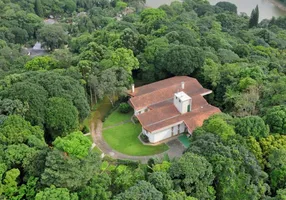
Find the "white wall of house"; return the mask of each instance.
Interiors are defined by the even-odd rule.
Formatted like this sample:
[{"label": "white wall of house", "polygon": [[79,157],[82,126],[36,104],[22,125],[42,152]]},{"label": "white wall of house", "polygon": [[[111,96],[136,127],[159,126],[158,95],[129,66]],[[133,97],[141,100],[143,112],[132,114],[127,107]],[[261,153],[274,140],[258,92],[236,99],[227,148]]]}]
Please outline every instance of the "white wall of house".
[{"label": "white wall of house", "polygon": [[181,133],[185,132],[185,128],[186,128],[185,124],[182,122],[175,124],[167,127],[165,128],[151,133],[146,131],[146,130],[142,128],[142,132],[146,135],[148,136],[150,143],[156,143],[169,138],[177,135]]}]

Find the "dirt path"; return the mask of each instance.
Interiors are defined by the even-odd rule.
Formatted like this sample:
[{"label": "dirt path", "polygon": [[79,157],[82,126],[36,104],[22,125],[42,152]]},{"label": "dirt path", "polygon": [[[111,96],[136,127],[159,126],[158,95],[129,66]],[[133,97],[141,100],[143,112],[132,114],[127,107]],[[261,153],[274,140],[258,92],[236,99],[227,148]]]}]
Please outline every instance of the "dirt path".
[{"label": "dirt path", "polygon": [[124,159],[137,161],[141,161],[141,163],[147,163],[150,158],[163,158],[166,153],[168,153],[171,159],[172,158],[177,157],[181,155],[182,155],[184,148],[181,147],[178,143],[174,145],[171,144],[173,143],[167,144],[169,146],[169,150],[160,154],[149,156],[131,156],[124,154],[123,154],[112,149],[105,141],[102,136],[103,124],[101,120],[97,120],[97,122],[92,122],[91,127],[91,133],[93,140],[93,141],[96,145],[104,154],[112,157],[116,159]]}]

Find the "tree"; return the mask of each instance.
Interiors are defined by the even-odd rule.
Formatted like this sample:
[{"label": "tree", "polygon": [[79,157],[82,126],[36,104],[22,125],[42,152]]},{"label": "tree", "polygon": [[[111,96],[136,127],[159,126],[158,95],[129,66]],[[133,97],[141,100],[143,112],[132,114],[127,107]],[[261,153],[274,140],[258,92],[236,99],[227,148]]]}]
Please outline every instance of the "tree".
[{"label": "tree", "polygon": [[26,81],[22,82],[18,82],[14,84],[6,90],[2,91],[1,95],[4,97],[15,100],[18,99],[24,104],[27,103],[29,108],[25,114],[25,118],[29,121],[30,121],[32,125],[43,125],[45,119],[44,118],[44,113],[45,106],[44,106],[47,100],[48,96],[47,92],[42,86]]},{"label": "tree", "polygon": [[286,134],[286,106],[282,105],[280,106],[275,106],[268,110],[266,114],[265,119],[266,123],[269,125],[271,132],[275,133]]},{"label": "tree", "polygon": [[167,195],[166,199],[169,200],[198,200],[197,198],[189,196],[187,196],[185,192],[180,192],[170,191]]},{"label": "tree", "polygon": [[256,159],[252,153],[246,149],[240,140],[228,140],[225,145],[218,136],[200,130],[198,133],[195,132],[191,142],[192,145],[189,147],[188,152],[192,152],[204,157],[214,166],[213,171],[215,175],[214,187],[216,192],[216,198],[225,200],[230,199],[234,199],[238,200],[243,199],[258,199],[266,194],[268,186],[265,182],[267,178],[267,174],[263,172]]},{"label": "tree", "polygon": [[50,152],[48,154],[46,160],[44,172],[41,176],[41,183],[46,186],[54,185],[57,187],[61,187],[66,188],[72,191],[74,191],[85,186],[95,175],[98,171],[100,166],[100,159],[98,154],[94,152],[89,152],[88,156],[82,158],[78,158],[72,155],[73,154],[69,155],[65,152],[63,152],[55,148]]},{"label": "tree", "polygon": [[84,187],[84,189],[78,193],[81,200],[82,199],[86,199],[103,200],[108,200],[110,199],[112,194],[110,190],[109,189],[112,183],[111,181],[111,177],[106,173],[102,173],[98,174],[91,179],[86,187]]},{"label": "tree", "polygon": [[57,68],[58,61],[53,58],[49,56],[44,56],[42,57],[36,57],[33,59],[29,61],[25,64],[25,69],[28,70],[32,71],[45,70],[49,70]]},{"label": "tree", "polygon": [[269,156],[269,166],[271,170],[270,174],[270,178],[271,188],[274,190],[282,189],[285,187],[286,175],[286,164],[285,166],[286,160],[286,149],[276,149],[278,150],[273,150],[271,154]]},{"label": "tree", "polygon": [[163,198],[163,197],[162,193],[157,190],[156,189],[153,185],[145,181],[140,181],[135,185],[126,190],[125,192],[121,193],[113,198],[115,200],[134,200],[138,199],[147,200],[151,199],[162,200]]},{"label": "tree", "polygon": [[35,3],[35,10],[36,14],[40,17],[43,17],[44,13],[43,14],[43,9],[41,0],[36,0]]},{"label": "tree", "polygon": [[77,109],[73,106],[72,102],[63,98],[57,97],[53,97],[48,100],[46,107],[45,121],[45,125],[51,136],[54,140],[57,136],[63,136],[67,134],[72,131],[76,130],[78,126],[78,113]]},{"label": "tree", "polygon": [[131,82],[131,78],[129,73],[122,68],[118,68],[114,67],[105,70],[101,72],[99,79],[99,84],[98,91],[95,93],[98,94],[102,98],[104,94],[108,97],[112,105],[114,104],[115,97],[117,96],[121,96],[125,95],[125,92]]},{"label": "tree", "polygon": [[223,140],[227,140],[227,139],[235,134],[234,128],[221,118],[218,116],[216,117],[211,118],[207,121],[206,121],[203,127],[206,131],[212,133],[216,134],[222,138]]},{"label": "tree", "polygon": [[140,15],[140,19],[143,24],[145,24],[146,28],[146,32],[151,32],[151,31],[155,26],[155,24],[159,22],[164,20],[166,17],[166,15],[165,11],[160,9],[148,8],[143,10]]},{"label": "tree", "polygon": [[[140,68],[139,67],[139,63],[136,57],[134,57],[132,50],[123,48],[119,48],[112,52],[110,58],[109,56],[108,60],[105,59],[100,63],[103,64],[105,68],[106,67],[110,68],[112,67],[121,68],[125,69],[130,75],[132,72],[132,70]],[[110,62],[107,62],[108,61]]]},{"label": "tree", "polygon": [[238,119],[235,125],[235,132],[243,136],[252,136],[256,138],[257,139],[259,139],[263,137],[267,137],[269,133],[269,127],[264,123],[263,119],[257,116],[249,116],[242,118]]},{"label": "tree", "polygon": [[82,132],[74,132],[63,138],[59,137],[56,138],[56,139],[53,143],[56,148],[64,152],[68,153],[68,155],[73,155],[77,157],[77,158],[81,158],[85,157],[89,154],[89,150],[91,146],[92,143],[89,138],[85,137]]},{"label": "tree", "polygon": [[237,6],[234,4],[227,2],[219,2],[215,5],[221,8],[225,11],[227,11],[237,14]]},{"label": "tree", "polygon": [[6,99],[2,99],[4,100],[0,100],[0,114],[5,115],[13,115],[13,114],[17,115],[24,116],[26,112],[27,112],[29,108],[28,109],[28,104],[26,103],[23,104],[20,100],[16,99],[17,100]]},{"label": "tree", "polygon": [[214,177],[212,166],[204,157],[191,153],[186,153],[176,161],[172,163],[170,170],[170,175],[174,182],[175,189],[185,191],[187,195],[193,196],[199,199],[214,199],[214,192],[212,186],[211,187]]},{"label": "tree", "polygon": [[40,72],[34,72],[33,75],[29,76],[27,80],[30,82],[35,83],[45,88],[48,94],[48,98],[55,97],[60,97],[65,99],[71,101],[78,111],[80,120],[84,119],[88,116],[89,112],[89,106],[87,100],[85,91],[79,80],[74,79],[76,78],[80,79],[81,78],[80,74],[76,71],[74,75],[70,75],[66,69],[65,73],[59,73],[54,71]]},{"label": "tree", "polygon": [[38,127],[32,126],[29,122],[25,121],[22,117],[15,115],[11,115],[7,117],[7,118],[0,126],[0,143],[6,145],[28,143],[28,140],[33,139],[30,137],[34,137],[36,138],[44,143],[44,134],[42,130]]},{"label": "tree", "polygon": [[50,186],[50,188],[46,188],[42,191],[38,192],[36,195],[35,200],[46,200],[53,199],[70,200],[78,200],[78,197],[76,193],[70,193],[70,191],[68,189],[64,188],[57,188],[54,186]]},{"label": "tree", "polygon": [[46,25],[39,30],[38,37],[39,41],[41,42],[43,47],[47,48],[48,50],[52,51],[63,46],[63,45],[67,43],[68,36],[61,25],[54,24],[52,25]]},{"label": "tree", "polygon": [[151,184],[155,186],[156,189],[164,194],[167,194],[173,187],[173,183],[168,173],[164,172],[153,172],[150,176],[149,174],[148,180]]},{"label": "tree", "polygon": [[258,4],[255,8],[255,9],[252,10],[249,22],[249,28],[256,27],[258,25],[259,19],[259,11]]},{"label": "tree", "polygon": [[195,70],[200,68],[203,66],[204,62],[204,53],[199,48],[186,46],[184,45],[172,45],[162,56],[159,61],[159,64],[158,64],[161,69],[159,70],[165,70],[170,73],[174,75],[189,75],[195,71]]}]

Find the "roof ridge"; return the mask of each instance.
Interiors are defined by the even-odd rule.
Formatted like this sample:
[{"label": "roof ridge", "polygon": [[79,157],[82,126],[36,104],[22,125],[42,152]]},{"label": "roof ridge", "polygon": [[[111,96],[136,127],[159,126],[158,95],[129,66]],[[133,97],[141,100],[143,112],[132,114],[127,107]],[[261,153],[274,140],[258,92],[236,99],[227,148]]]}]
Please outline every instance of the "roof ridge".
[{"label": "roof ridge", "polygon": [[[163,120],[161,120],[157,122],[150,124],[149,124],[145,127],[148,127],[162,122],[176,117],[185,115],[191,113],[193,111],[198,111],[199,109],[203,109],[205,105],[209,105],[212,106],[208,103],[204,104],[198,108],[190,111],[191,112],[187,112],[183,114],[179,114],[165,119]],[[190,118],[196,117],[194,116]],[[182,121],[184,121],[183,119]]]},{"label": "roof ridge", "polygon": [[[162,91],[160,90],[170,89],[170,87],[175,87],[173,86],[178,85],[182,83],[178,83],[171,86],[169,86],[162,88],[161,88],[157,90],[155,90],[151,92],[147,93],[137,96],[131,97],[134,98],[139,97],[137,98],[142,97],[143,97],[151,94],[155,92]],[[190,82],[192,80],[187,80],[189,81],[185,81],[185,83],[186,85],[186,82]],[[204,88],[202,87],[198,89]]]}]

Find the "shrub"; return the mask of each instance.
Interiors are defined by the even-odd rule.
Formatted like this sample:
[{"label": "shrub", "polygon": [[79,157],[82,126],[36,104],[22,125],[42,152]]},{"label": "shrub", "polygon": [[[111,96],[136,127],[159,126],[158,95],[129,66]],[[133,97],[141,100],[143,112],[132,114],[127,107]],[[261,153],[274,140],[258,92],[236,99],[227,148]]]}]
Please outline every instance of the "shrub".
[{"label": "shrub", "polygon": [[85,125],[82,130],[83,133],[85,134],[90,132],[90,131],[89,127]]},{"label": "shrub", "polygon": [[127,113],[131,111],[131,108],[129,104],[127,103],[121,103],[119,107],[119,111],[122,113]]},{"label": "shrub", "polygon": [[148,136],[147,136],[143,134],[141,134],[140,137],[143,142],[148,143],[149,143],[149,139]]}]

